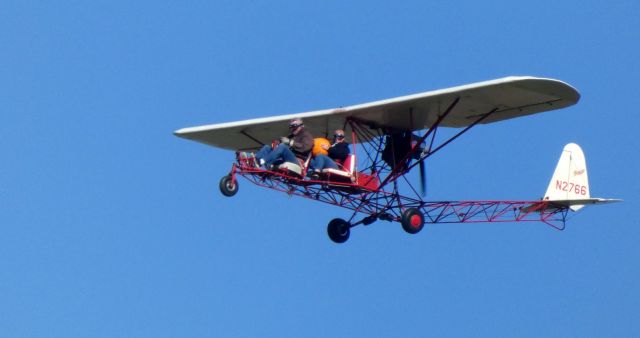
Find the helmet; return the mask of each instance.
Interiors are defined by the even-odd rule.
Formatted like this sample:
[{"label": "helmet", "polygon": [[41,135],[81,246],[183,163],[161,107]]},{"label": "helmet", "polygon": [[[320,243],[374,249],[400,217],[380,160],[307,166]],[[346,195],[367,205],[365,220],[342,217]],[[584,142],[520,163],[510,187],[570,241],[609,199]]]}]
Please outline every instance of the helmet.
[{"label": "helmet", "polygon": [[305,124],[301,121],[303,120],[299,118],[295,118],[290,121],[289,128],[292,129],[300,126]]}]

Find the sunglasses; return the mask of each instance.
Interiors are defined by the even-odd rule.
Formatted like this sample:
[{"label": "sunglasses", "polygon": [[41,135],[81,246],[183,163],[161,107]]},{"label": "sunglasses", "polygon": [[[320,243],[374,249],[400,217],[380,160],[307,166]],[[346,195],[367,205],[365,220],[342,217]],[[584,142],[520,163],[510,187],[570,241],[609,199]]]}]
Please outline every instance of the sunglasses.
[{"label": "sunglasses", "polygon": [[339,138],[344,138],[345,136],[346,135],[339,134],[335,134],[334,137]]},{"label": "sunglasses", "polygon": [[290,124],[289,127],[291,129],[297,128],[298,127],[302,125],[303,124]]}]

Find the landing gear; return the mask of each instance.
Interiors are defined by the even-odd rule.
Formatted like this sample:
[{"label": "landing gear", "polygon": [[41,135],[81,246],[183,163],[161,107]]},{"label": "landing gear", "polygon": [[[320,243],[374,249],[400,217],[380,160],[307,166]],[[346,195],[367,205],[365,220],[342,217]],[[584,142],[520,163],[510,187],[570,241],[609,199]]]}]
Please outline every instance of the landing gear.
[{"label": "landing gear", "polygon": [[235,195],[238,191],[238,184],[237,180],[234,180],[231,175],[229,175],[222,177],[220,181],[219,186],[221,192],[224,196],[231,197]]},{"label": "landing gear", "polygon": [[337,217],[328,223],[327,230],[328,235],[333,242],[338,243],[343,243],[347,241],[350,235],[350,224],[346,221]]},{"label": "landing gear", "polygon": [[421,231],[424,225],[424,216],[420,210],[416,208],[408,208],[402,213],[401,222],[403,228],[407,233],[411,234],[415,234]]},{"label": "landing gear", "polygon": [[[340,218],[333,219],[327,226],[327,233],[331,240],[336,243],[343,243],[347,241],[350,235],[350,228],[361,224],[366,226],[371,224],[378,219],[390,221],[395,221],[390,214],[383,213],[365,217],[361,220],[352,224]],[[423,213],[417,208],[408,208],[402,213],[400,223],[405,231],[410,234],[415,234],[419,232],[423,229],[425,221]]]}]

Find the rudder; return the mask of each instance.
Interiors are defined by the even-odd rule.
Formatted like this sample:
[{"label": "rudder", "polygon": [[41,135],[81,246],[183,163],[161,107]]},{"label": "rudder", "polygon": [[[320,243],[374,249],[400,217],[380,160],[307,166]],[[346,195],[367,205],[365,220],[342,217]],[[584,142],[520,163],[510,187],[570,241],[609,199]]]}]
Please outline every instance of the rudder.
[{"label": "rudder", "polygon": [[[588,178],[585,156],[580,146],[574,143],[569,143],[564,148],[559,160],[544,197],[545,200],[576,200],[589,199],[590,197]],[[574,205],[570,207],[573,211],[577,211],[585,205]]]}]

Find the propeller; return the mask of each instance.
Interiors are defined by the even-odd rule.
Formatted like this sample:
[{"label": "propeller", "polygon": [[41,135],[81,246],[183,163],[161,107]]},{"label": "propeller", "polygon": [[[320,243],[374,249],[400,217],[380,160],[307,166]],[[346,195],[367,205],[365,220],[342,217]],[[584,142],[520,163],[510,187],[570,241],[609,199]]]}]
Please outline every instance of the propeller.
[{"label": "propeller", "polygon": [[420,159],[423,151],[424,151],[424,148],[420,147],[425,144],[424,143],[418,144],[413,143],[412,147],[419,147],[420,152],[416,152],[414,155],[414,159],[418,160],[419,162],[419,171],[420,189],[421,195],[423,198],[426,194],[426,166],[424,161],[427,159],[425,158]]},{"label": "propeller", "polygon": [[424,141],[419,144],[416,141],[421,138],[409,132],[391,132],[386,135],[384,150],[382,152],[382,158],[393,170],[398,164],[397,159],[405,159],[407,153],[413,150],[420,150],[412,153],[411,159],[410,159],[403,165],[414,167],[416,162],[410,163],[412,159],[418,161],[419,169],[420,191],[423,198],[426,194],[426,166],[424,162],[426,158],[421,158],[424,149],[420,146],[424,144]]},{"label": "propeller", "polygon": [[421,194],[423,198],[426,194],[426,181],[425,166],[424,159],[419,161],[419,172],[420,182]]}]

